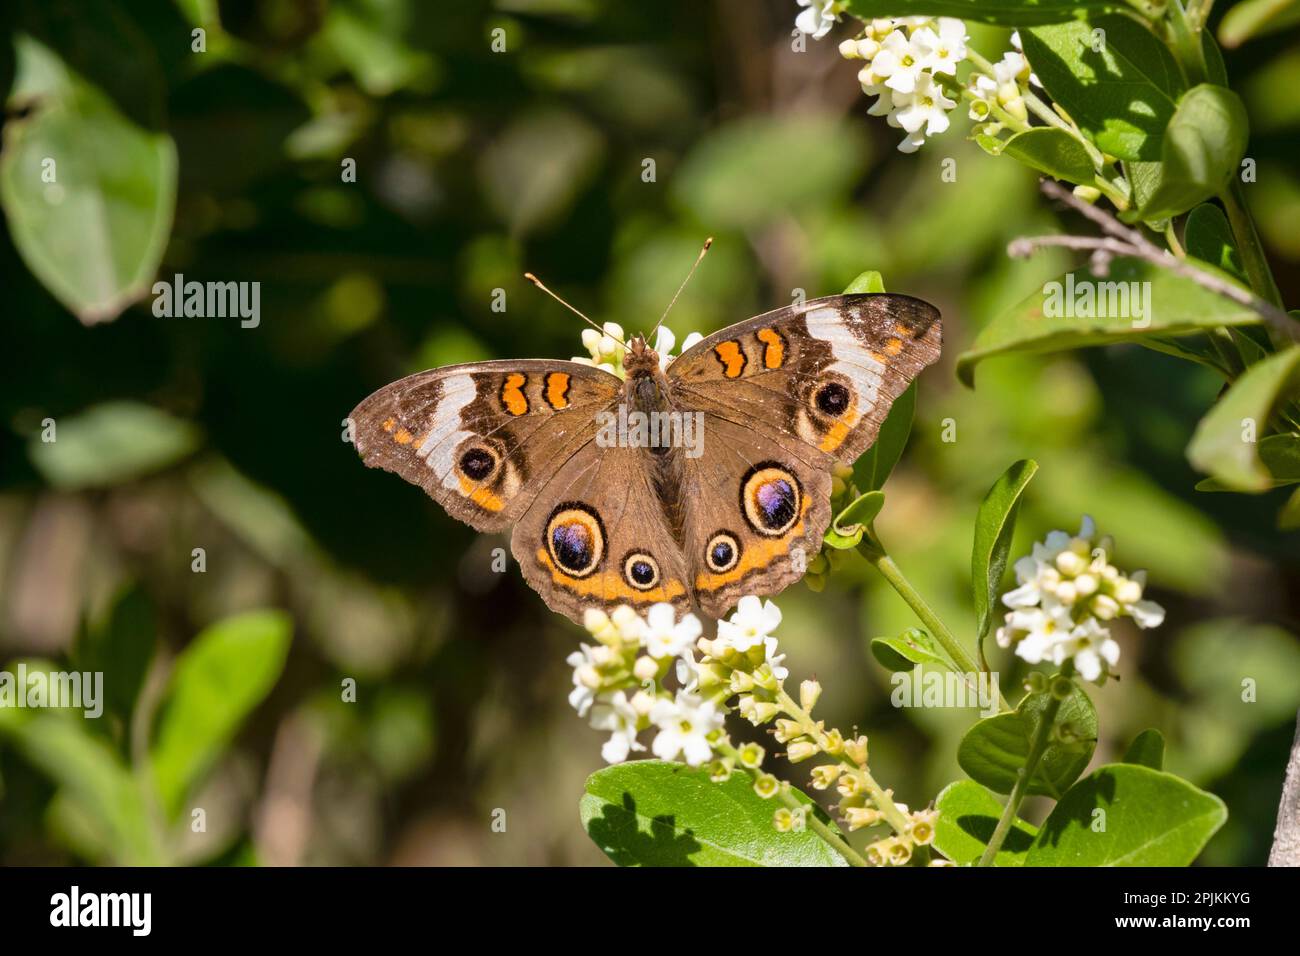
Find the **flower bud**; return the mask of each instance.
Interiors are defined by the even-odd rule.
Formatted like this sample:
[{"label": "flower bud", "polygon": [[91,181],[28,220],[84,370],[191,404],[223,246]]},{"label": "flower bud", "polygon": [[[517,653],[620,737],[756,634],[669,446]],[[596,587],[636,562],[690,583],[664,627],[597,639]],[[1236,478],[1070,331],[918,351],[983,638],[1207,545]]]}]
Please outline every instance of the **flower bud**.
[{"label": "flower bud", "polygon": [[1062,574],[1068,577],[1074,577],[1083,572],[1087,566],[1087,560],[1073,550],[1064,550],[1056,557],[1055,564]]},{"label": "flower bud", "polygon": [[873,808],[858,807],[844,809],[844,818],[849,830],[853,831],[872,826],[879,822],[881,816],[880,811]]},{"label": "flower bud", "polygon": [[1103,621],[1112,620],[1117,617],[1121,609],[1119,604],[1114,599],[1107,595],[1102,594],[1096,596],[1092,603],[1092,609],[1094,616]]},{"label": "flower bud", "polygon": [[755,684],[753,677],[747,672],[739,670],[733,670],[730,675],[730,688],[734,694],[748,693],[754,690]]},{"label": "flower bud", "polygon": [[631,707],[639,716],[644,717],[648,716],[656,701],[655,696],[644,690],[638,690],[632,697],[629,702]]},{"label": "flower bud", "polygon": [[798,737],[803,734],[802,724],[797,721],[791,719],[781,718],[776,721],[775,739],[780,743],[786,743]]},{"label": "flower bud", "polygon": [[826,738],[823,748],[825,752],[831,755],[838,756],[844,752],[844,740],[839,730],[833,729],[826,734]]},{"label": "flower bud", "polygon": [[845,59],[855,59],[859,58],[857,41],[850,39],[845,39],[839,44],[838,49],[841,56]]},{"label": "flower bud", "polygon": [[733,769],[730,760],[724,758],[713,761],[708,768],[710,780],[715,783],[724,783],[730,779]]},{"label": "flower bud", "polygon": [[857,41],[856,47],[856,51],[859,57],[869,61],[880,51],[880,43],[873,38],[865,37]]},{"label": "flower bud", "polygon": [[790,744],[788,748],[787,757],[791,763],[797,763],[811,758],[815,756],[820,752],[820,748],[814,743],[808,740],[799,740]]},{"label": "flower bud", "polygon": [[783,807],[774,812],[773,819],[773,825],[776,831],[780,833],[786,833],[790,832],[794,829],[795,821],[795,817],[790,809]]},{"label": "flower bud", "polygon": [[659,667],[658,663],[646,654],[637,658],[633,668],[633,672],[637,679],[643,682],[654,680],[658,676]]},{"label": "flower bud", "polygon": [[598,689],[602,683],[602,677],[594,666],[587,664],[580,667],[576,672],[576,676],[579,683],[588,688],[594,690]]},{"label": "flower bud", "polygon": [[843,748],[845,755],[856,764],[864,767],[868,761],[868,740],[865,735],[861,735],[856,738],[844,742]]},{"label": "flower bud", "polygon": [[1137,603],[1142,597],[1142,586],[1131,579],[1121,579],[1115,584],[1114,596],[1119,605],[1131,605]]},{"label": "flower bud", "polygon": [[800,687],[800,706],[806,712],[811,712],[815,706],[822,692],[822,686],[814,679],[809,679],[801,682]]},{"label": "flower bud", "polygon": [[812,786],[818,790],[825,790],[836,784],[840,776],[845,771],[841,764],[826,764],[814,768],[811,773]]}]

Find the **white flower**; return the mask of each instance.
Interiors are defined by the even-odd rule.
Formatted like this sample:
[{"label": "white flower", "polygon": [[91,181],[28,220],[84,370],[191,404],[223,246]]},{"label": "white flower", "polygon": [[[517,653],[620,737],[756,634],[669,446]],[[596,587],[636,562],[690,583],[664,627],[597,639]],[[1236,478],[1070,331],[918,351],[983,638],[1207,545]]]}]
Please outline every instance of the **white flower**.
[{"label": "white flower", "polygon": [[996,95],[998,87],[996,80],[982,73],[972,74],[968,89],[973,97],[968,113],[970,119],[978,121],[987,120],[991,112],[991,107],[996,101]]},{"label": "white flower", "polygon": [[996,639],[1000,647],[1010,647],[1014,642],[1016,655],[1029,663],[1034,664],[1053,659],[1054,647],[1073,630],[1074,624],[1068,608],[1059,604],[1053,603],[1046,607],[1020,608],[1006,615],[1006,624],[997,630]]},{"label": "white flower", "polygon": [[917,77],[923,72],[928,51],[908,37],[902,30],[895,30],[882,41],[880,50],[871,61],[871,71],[883,80],[884,85],[900,93],[911,93],[915,87]]},{"label": "white flower", "polygon": [[937,20],[938,30],[937,34],[928,27],[918,31],[914,37],[926,34],[924,45],[928,50],[927,68],[933,73],[944,73],[955,76],[957,65],[964,60],[967,54],[966,42],[967,36],[964,21],[954,18],[942,17]]},{"label": "white flower", "polygon": [[601,754],[607,763],[619,763],[626,759],[631,750],[644,751],[645,747],[636,740],[638,712],[622,690],[599,697],[591,711],[590,724],[594,729],[610,731],[611,735],[602,747]]},{"label": "white flower", "polygon": [[692,648],[702,632],[702,624],[694,614],[686,613],[678,623],[674,607],[667,603],[657,603],[650,608],[646,616],[647,625],[641,636],[643,645],[651,657],[658,659],[677,657]]},{"label": "white flower", "polygon": [[1100,625],[1095,618],[1087,617],[1053,647],[1053,661],[1058,667],[1071,657],[1080,676],[1089,681],[1100,681],[1108,669],[1118,663],[1120,648],[1108,630]]},{"label": "white flower", "polygon": [[768,637],[764,639],[765,661],[775,679],[783,682],[788,676],[788,668],[783,666],[786,654],[777,654],[778,644],[776,637]]},{"label": "white flower", "polygon": [[1039,604],[1046,596],[1055,597],[1061,583],[1061,571],[1057,566],[1058,559],[1068,551],[1073,555],[1080,556],[1090,554],[1091,542],[1096,532],[1095,525],[1090,516],[1084,516],[1079,533],[1073,537],[1063,531],[1051,531],[1042,543],[1034,542],[1030,555],[1018,559],[1014,565],[1017,581],[1021,586],[1003,595],[1003,603],[1010,608],[1030,607]]},{"label": "white flower", "polygon": [[704,336],[698,332],[692,332],[686,336],[681,345],[681,353],[688,351],[698,343],[703,340]]},{"label": "white flower", "polygon": [[820,39],[828,33],[838,18],[839,0],[798,0],[799,5],[806,8],[799,13],[796,19],[796,28],[803,33],[812,35],[814,39]]},{"label": "white flower", "polygon": [[947,111],[955,107],[956,103],[944,95],[942,88],[929,73],[922,73],[915,80],[913,91],[909,93],[895,92],[893,98],[898,124],[909,134],[923,133],[927,136],[937,135],[947,130],[949,126]]},{"label": "white flower", "polygon": [[[675,334],[668,327],[660,325],[653,347],[659,357],[660,367],[666,370],[667,366],[677,357],[671,354],[676,340]],[[696,331],[688,334],[681,344],[680,354],[686,352],[697,343],[702,340],[704,336]]]},{"label": "white flower", "polygon": [[595,689],[599,684],[599,677],[593,657],[595,650],[591,645],[582,644],[578,651],[573,652],[565,660],[575,670],[572,676],[573,688],[568,699],[570,704],[577,712],[580,717],[586,716],[591,707],[596,695]]},{"label": "white flower", "polygon": [[654,755],[665,761],[675,760],[680,752],[688,765],[699,766],[712,758],[712,747],[707,736],[722,727],[723,716],[711,701],[705,701],[694,695],[679,691],[674,701],[659,699],[651,709],[650,719],[659,729],[651,748]]},{"label": "white flower", "polygon": [[762,602],[758,596],[748,595],[741,598],[731,619],[719,621],[717,631],[718,643],[742,653],[762,643],[780,624],[782,616],[778,607],[771,601]]}]

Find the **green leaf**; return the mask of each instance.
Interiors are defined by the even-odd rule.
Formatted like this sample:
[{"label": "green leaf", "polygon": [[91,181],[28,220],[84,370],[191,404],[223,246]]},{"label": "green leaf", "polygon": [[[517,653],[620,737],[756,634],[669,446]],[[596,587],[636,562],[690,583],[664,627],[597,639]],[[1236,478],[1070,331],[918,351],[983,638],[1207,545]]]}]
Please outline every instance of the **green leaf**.
[{"label": "green leaf", "polygon": [[1188,866],[1228,817],[1222,800],[1171,774],[1132,764],[1114,764],[1101,767],[1069,790],[1043,824],[1025,860],[1025,866]]},{"label": "green leaf", "polygon": [[175,201],[177,165],[175,145],[168,134],[151,132],[135,124],[118,110],[111,99],[66,66],[56,53],[33,38],[21,34],[16,37],[17,75],[9,103],[12,109],[29,108],[30,112],[5,124],[5,145],[0,157],[0,197],[15,246],[30,270],[54,296],[85,323],[110,320],[148,292],[168,240]]},{"label": "green leaf", "polygon": [[1161,149],[1162,155],[1158,181],[1137,212],[1145,222],[1171,218],[1222,192],[1236,173],[1247,148],[1249,123],[1244,105],[1237,94],[1223,87],[1201,84],[1183,94],[1165,132]]},{"label": "green leaf", "polygon": [[1087,151],[1075,136],[1059,128],[1046,126],[1031,129],[1014,135],[1003,144],[1001,152],[1048,176],[1078,184],[1089,184],[1095,179],[1095,169]]},{"label": "green leaf", "polygon": [[[62,714],[0,708],[0,738],[8,737],[28,762],[48,776],[59,788],[59,792],[83,819],[89,820],[96,834],[95,844],[109,859],[94,861],[122,865],[156,865],[162,862],[161,849],[151,828],[145,803],[136,781],[105,739],[90,733],[83,719]],[[55,670],[53,664],[41,669]]]},{"label": "green leaf", "polygon": [[[971,864],[981,857],[1003,811],[1003,806],[988,789],[973,781],[963,780],[948,785],[939,795],[936,802],[938,817],[936,822],[934,846],[956,864]],[[993,860],[993,866],[1021,866],[1037,834],[1037,828],[1017,816]]]},{"label": "green leaf", "polygon": [[1051,281],[981,329],[970,349],[958,357],[957,374],[966,385],[973,384],[975,365],[991,356],[1019,352],[1048,352],[1094,345],[1140,340],[1154,336],[1178,336],[1204,331],[1215,327],[1259,324],[1258,314],[1185,278],[1141,260],[1120,257],[1111,264],[1109,275],[1098,278],[1085,268]]},{"label": "green leaf", "polygon": [[[1026,764],[1032,741],[1050,697],[1044,693],[1025,698],[1015,712],[1000,714],[980,720],[964,736],[958,747],[958,763],[971,778],[998,793],[1009,793],[1014,785],[1017,771]],[[1057,715],[1057,726],[1068,724],[1075,739],[1067,743],[1058,741],[1048,744],[1026,792],[1030,794],[1057,796],[1065,791],[1087,765],[1095,748],[1098,727],[1096,712],[1087,694],[1076,686],[1071,696],[1062,702]]]},{"label": "green leaf", "polygon": [[75,649],[74,658],[78,670],[104,673],[104,706],[127,722],[130,718],[138,695],[153,657],[157,638],[156,608],[146,592],[136,584],[120,589],[114,600],[106,620],[86,630]]},{"label": "green leaf", "polygon": [[1157,771],[1162,770],[1165,745],[1164,737],[1158,729],[1150,728],[1142,732],[1135,738],[1126,751],[1122,763],[1144,766]]},{"label": "green leaf", "polygon": [[[1282,487],[1300,482],[1300,436],[1292,434],[1274,434],[1258,442],[1258,458],[1271,477],[1270,488]],[[1238,489],[1215,478],[1205,478],[1195,485],[1196,490],[1204,492],[1234,492]]]},{"label": "green leaf", "polygon": [[[734,773],[725,783],[712,783],[707,771],[659,761],[636,761],[602,769],[589,777],[579,808],[583,826],[595,844],[616,863],[623,866],[843,866],[846,862],[809,828],[780,834],[773,827],[773,815],[783,804],[757,796],[747,773]],[[798,789],[791,789],[798,800],[827,823],[823,812]]]},{"label": "green leaf", "polygon": [[957,17],[971,22],[995,24],[1007,26],[1025,26],[1066,21],[1088,12],[1103,12],[1125,9],[1127,5],[1119,0],[847,0],[845,7],[852,14],[863,19],[920,15]]},{"label": "green leaf", "polygon": [[881,637],[873,639],[870,646],[873,654],[881,665],[892,672],[902,672],[911,671],[917,664],[927,664],[948,667],[947,661],[935,652],[933,641],[929,634],[920,628],[909,628],[900,635],[892,637]]},{"label": "green leaf", "polygon": [[1101,16],[1084,20],[1076,20],[1020,31],[1026,57],[1046,90],[1102,151],[1123,160],[1160,160],[1162,138],[1184,84],[1177,62],[1161,40],[1134,20],[1119,16]]},{"label": "green leaf", "polygon": [[856,547],[868,527],[883,507],[885,498],[882,492],[873,491],[860,496],[842,510],[835,518],[824,536],[824,543],[838,550],[847,550]]},{"label": "green leaf", "polygon": [[1248,368],[1200,421],[1187,450],[1188,460],[1199,470],[1209,474],[1223,485],[1240,491],[1259,492],[1273,487],[1273,477],[1260,459],[1257,436],[1265,430],[1274,410],[1283,399],[1300,385],[1300,346],[1293,346]]},{"label": "green leaf", "polygon": [[1300,21],[1300,3],[1295,0],[1242,0],[1225,13],[1219,27],[1219,39],[1225,47],[1235,48],[1250,39],[1273,32]]},{"label": "green leaf", "polygon": [[982,642],[993,624],[1002,580],[1005,570],[1018,512],[1024,491],[1039,468],[1036,462],[1027,459],[1015,462],[994,483],[980,505],[975,524],[972,554],[972,593],[977,622],[978,640]]},{"label": "green leaf", "polygon": [[881,273],[874,270],[861,272],[844,290],[844,294],[884,293],[886,291]]},{"label": "green leaf", "polygon": [[1228,221],[1222,210],[1214,203],[1204,203],[1191,210],[1184,225],[1184,245],[1188,254],[1233,276],[1244,285],[1247,281],[1243,265]]},{"label": "green leaf", "polygon": [[281,673],[289,647],[292,624],[288,615],[279,611],[252,611],[227,618],[203,630],[178,658],[164,694],[151,756],[155,780],[163,809],[173,818],[178,814],[188,793],[219,757],[249,713],[263,700]]},{"label": "green leaf", "polygon": [[135,402],[121,401],[97,405],[65,420],[55,420],[52,441],[44,441],[45,433],[34,436],[27,447],[33,465],[51,486],[66,490],[111,487],[166,468],[190,454],[199,445],[199,432],[191,424],[152,407]]},{"label": "green leaf", "polygon": [[858,487],[873,490],[881,489],[901,457],[911,432],[914,417],[917,389],[915,380],[896,399],[880,429],[875,442],[855,463],[853,480]]}]

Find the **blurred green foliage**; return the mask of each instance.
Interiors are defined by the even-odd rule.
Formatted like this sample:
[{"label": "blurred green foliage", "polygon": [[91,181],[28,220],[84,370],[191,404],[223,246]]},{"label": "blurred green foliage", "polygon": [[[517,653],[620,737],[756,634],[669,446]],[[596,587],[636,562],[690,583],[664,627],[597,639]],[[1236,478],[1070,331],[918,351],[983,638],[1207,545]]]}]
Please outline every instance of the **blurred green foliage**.
[{"label": "blurred green foliage", "polygon": [[[1224,798],[1230,819],[1205,850],[1206,862],[1259,865],[1265,858],[1300,689],[1300,547],[1273,526],[1280,497],[1202,494],[1182,451],[1220,384],[1209,370],[1124,343],[1046,357],[1018,354],[983,362],[974,392],[957,384],[953,360],[989,322],[1073,263],[1061,253],[1010,261],[1007,241],[1055,228],[1026,168],[985,154],[954,129],[910,158],[893,152],[893,132],[866,118],[852,67],[826,41],[790,51],[794,4],[532,0],[430,4],[404,0],[113,0],[92,5],[33,1],[5,5],[0,81],[8,90],[0,169],[6,224],[0,255],[6,298],[0,387],[0,666],[33,659],[106,671],[106,717],[0,709],[0,862],[589,863],[603,859],[572,813],[601,742],[565,705],[575,628],[548,613],[516,574],[490,571],[495,540],[453,523],[417,489],[357,463],[341,420],[370,391],[413,369],[485,357],[577,354],[579,323],[521,279],[527,269],[598,319],[651,327],[707,234],[717,242],[668,322],[677,332],[708,331],[805,294],[835,292],[867,268],[943,309],[946,359],[919,381],[913,434],[875,525],[901,567],[965,641],[979,625],[969,614],[970,530],[981,498],[1010,461],[1033,457],[1041,468],[1023,499],[1011,553],[1088,512],[1116,539],[1119,564],[1149,569],[1152,595],[1170,610],[1159,631],[1123,633],[1122,679],[1095,695],[1102,729],[1093,764],[1110,763],[1148,726],[1166,735],[1165,767]],[[798,585],[780,598],[792,678],[823,674],[826,720],[871,734],[874,771],[910,806],[923,806],[960,773],[956,747],[974,712],[891,708],[888,676],[868,648],[915,625],[909,609],[858,557],[849,557],[817,598]],[[1300,47],[1277,33],[1226,59],[1251,116],[1258,182],[1247,189],[1288,301],[1300,301],[1300,172],[1294,147],[1300,115],[1280,92],[1300,65]],[[157,277],[261,282],[261,323],[155,316],[146,301],[121,309]],[[96,218],[73,197],[58,207],[37,177],[46,151],[58,158],[59,183],[115,197]],[[990,647],[992,663],[1013,687],[1019,663]],[[971,27],[989,50],[1005,47],[1004,33]],[[956,182],[941,179],[943,159],[956,159]]]}]

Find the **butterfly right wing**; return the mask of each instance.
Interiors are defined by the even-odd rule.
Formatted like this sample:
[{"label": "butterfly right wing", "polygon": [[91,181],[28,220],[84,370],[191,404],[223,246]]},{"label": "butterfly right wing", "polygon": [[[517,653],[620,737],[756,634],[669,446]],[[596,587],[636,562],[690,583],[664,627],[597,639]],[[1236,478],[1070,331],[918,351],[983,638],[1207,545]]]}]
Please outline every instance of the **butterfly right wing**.
[{"label": "butterfly right wing", "polygon": [[560,464],[595,437],[598,413],[616,404],[623,391],[620,379],[593,367],[571,362],[542,360],[505,360],[450,366],[411,375],[376,391],[350,413],[354,442],[366,466],[388,470],[421,487],[454,517],[483,532],[501,532],[517,521]]}]

